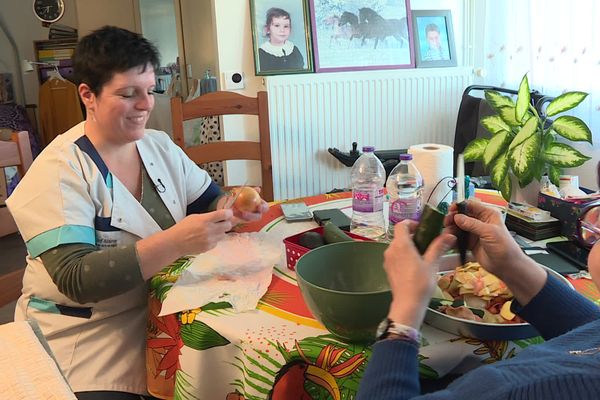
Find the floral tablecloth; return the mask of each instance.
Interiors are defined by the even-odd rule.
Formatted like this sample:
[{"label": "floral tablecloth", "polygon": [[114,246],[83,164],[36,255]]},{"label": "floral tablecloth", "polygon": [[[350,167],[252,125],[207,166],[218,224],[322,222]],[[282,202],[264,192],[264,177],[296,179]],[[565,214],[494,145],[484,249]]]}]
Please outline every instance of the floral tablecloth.
[{"label": "floral tablecloth", "polygon": [[[162,301],[179,275],[189,265],[191,258],[182,258],[153,278],[151,284],[147,355],[148,388],[150,393],[159,398],[194,399],[324,399],[351,399],[355,397],[359,383],[371,353],[369,345],[344,343],[336,339],[315,320],[306,306],[296,282],[295,273],[282,265],[275,265],[271,285],[254,311],[235,314],[228,303],[211,303],[193,310],[158,317]],[[435,379],[450,373],[460,373],[480,365],[512,357],[521,349],[531,344],[541,342],[541,337],[512,341],[485,341],[461,338],[424,324],[422,328],[423,341],[419,356],[420,373],[422,377]],[[273,203],[262,221],[238,227],[241,232],[266,231],[281,239],[316,226],[314,222],[286,223],[278,203]],[[350,206],[350,193],[337,193],[304,198],[304,202],[312,209],[340,208],[348,214]],[[573,281],[577,289],[594,299],[599,299],[597,291],[584,280]],[[498,204],[503,201],[493,193],[479,192],[476,196],[487,202]],[[284,386],[287,394],[282,395]]]}]

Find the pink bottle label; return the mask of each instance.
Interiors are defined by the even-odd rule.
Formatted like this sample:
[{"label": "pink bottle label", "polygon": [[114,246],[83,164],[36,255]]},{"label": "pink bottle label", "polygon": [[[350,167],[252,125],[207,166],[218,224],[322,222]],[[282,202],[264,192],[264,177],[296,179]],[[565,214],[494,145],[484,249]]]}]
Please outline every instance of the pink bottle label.
[{"label": "pink bottle label", "polygon": [[398,223],[406,219],[409,219],[417,221],[420,220],[421,212],[421,202],[419,198],[413,199],[400,199],[396,200],[390,204],[389,213],[389,221],[393,224]]},{"label": "pink bottle label", "polygon": [[365,191],[361,190],[354,190],[353,192],[352,207],[354,211],[363,212],[375,212],[383,210],[384,194],[384,190],[382,187],[381,189],[369,190]]}]

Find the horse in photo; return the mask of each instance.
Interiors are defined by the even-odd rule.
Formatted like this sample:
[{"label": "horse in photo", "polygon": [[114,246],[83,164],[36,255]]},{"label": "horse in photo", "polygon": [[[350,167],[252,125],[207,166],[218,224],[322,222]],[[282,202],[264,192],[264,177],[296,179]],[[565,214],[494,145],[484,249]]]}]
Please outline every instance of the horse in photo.
[{"label": "horse in photo", "polygon": [[331,15],[323,20],[323,25],[330,26],[331,31],[330,38],[329,47],[333,47],[334,44],[339,45],[340,39],[347,40],[351,39],[352,33],[352,27],[346,24],[342,25],[340,23],[340,17],[337,15]]},{"label": "horse in photo", "polygon": [[348,11],[344,11],[341,16],[339,20],[339,27],[350,27],[350,33],[349,40],[351,41],[353,38],[362,39],[361,46],[364,45],[366,38],[367,40],[369,27],[365,24],[359,24],[359,17],[355,14]]},{"label": "horse in photo", "polygon": [[403,48],[405,41],[408,45],[408,28],[407,19],[404,17],[400,19],[386,19],[369,7],[359,9],[359,26],[362,25],[369,28],[363,28],[365,35],[363,41],[366,37],[375,39],[375,43],[374,48],[377,48],[378,42],[381,40],[385,40],[388,36],[392,36],[399,41]]}]

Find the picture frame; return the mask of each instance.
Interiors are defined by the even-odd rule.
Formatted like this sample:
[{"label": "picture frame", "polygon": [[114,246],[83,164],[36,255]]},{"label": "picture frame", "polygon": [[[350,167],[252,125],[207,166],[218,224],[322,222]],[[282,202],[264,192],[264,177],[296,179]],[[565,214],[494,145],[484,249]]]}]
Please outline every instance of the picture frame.
[{"label": "picture frame", "polygon": [[[311,33],[308,8],[308,0],[250,0],[250,12],[255,68],[257,76],[305,73],[314,72],[313,63]],[[271,27],[281,29],[278,35],[271,35]]]},{"label": "picture frame", "polygon": [[410,5],[410,0],[351,0],[342,2],[329,0],[310,0],[310,6],[315,72],[327,72],[387,69],[415,68]]},{"label": "picture frame", "polygon": [[414,36],[414,43],[416,63],[417,68],[438,67],[453,67],[457,65],[451,10],[412,10],[412,21]]}]

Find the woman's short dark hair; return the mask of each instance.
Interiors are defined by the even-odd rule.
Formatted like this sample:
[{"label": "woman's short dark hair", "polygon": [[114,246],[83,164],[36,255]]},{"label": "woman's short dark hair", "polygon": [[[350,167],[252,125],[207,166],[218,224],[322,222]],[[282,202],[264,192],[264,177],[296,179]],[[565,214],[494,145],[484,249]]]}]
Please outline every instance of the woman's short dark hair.
[{"label": "woman's short dark hair", "polygon": [[150,64],[156,71],[160,65],[159,53],[155,46],[141,35],[115,26],[105,26],[92,32],[81,39],[76,47],[73,58],[74,76],[77,84],[84,83],[88,85],[93,93],[99,95],[104,84],[111,80],[115,73],[124,72],[135,67],[141,67],[145,68]]}]

